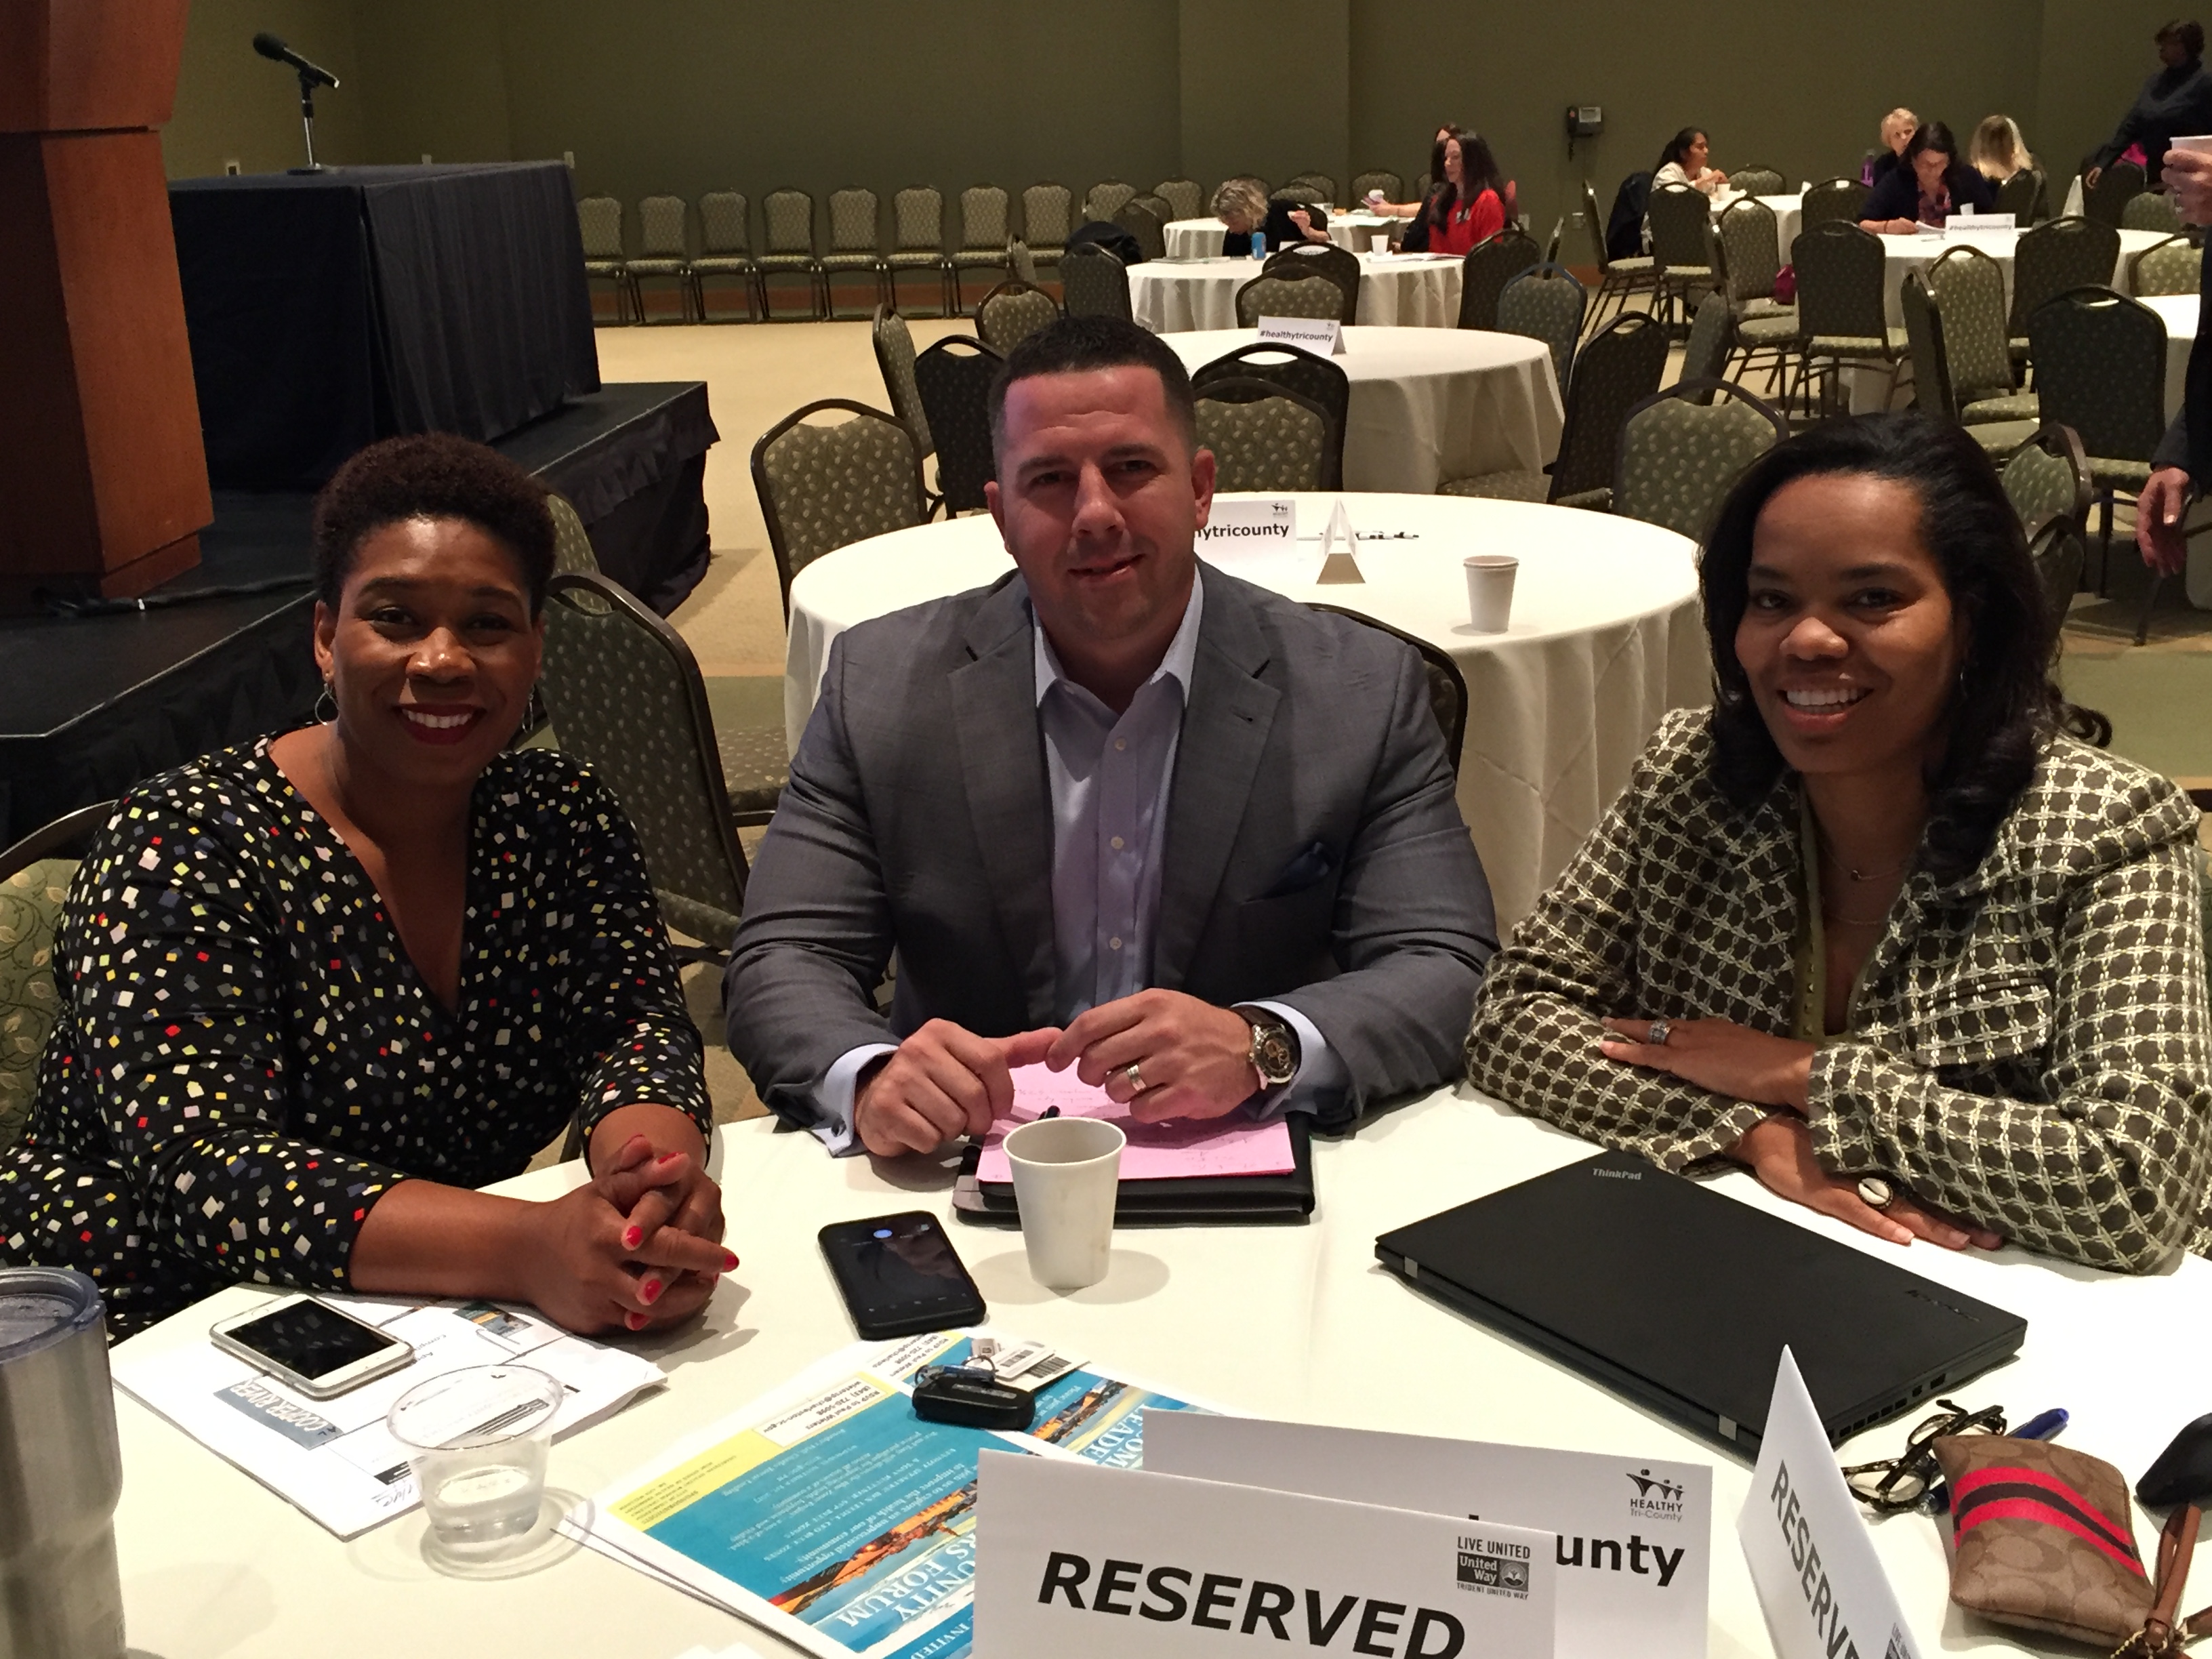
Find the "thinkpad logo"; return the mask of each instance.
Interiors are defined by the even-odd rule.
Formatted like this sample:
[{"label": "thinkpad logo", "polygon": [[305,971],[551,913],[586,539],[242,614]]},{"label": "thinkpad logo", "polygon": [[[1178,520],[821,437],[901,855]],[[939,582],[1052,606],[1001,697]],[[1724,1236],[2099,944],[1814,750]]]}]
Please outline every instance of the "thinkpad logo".
[{"label": "thinkpad logo", "polygon": [[1653,1475],[1648,1468],[1637,1472],[1625,1472],[1626,1479],[1636,1487],[1636,1493],[1627,1501],[1631,1516],[1650,1519],[1679,1520],[1684,1513],[1686,1492],[1684,1486]]}]

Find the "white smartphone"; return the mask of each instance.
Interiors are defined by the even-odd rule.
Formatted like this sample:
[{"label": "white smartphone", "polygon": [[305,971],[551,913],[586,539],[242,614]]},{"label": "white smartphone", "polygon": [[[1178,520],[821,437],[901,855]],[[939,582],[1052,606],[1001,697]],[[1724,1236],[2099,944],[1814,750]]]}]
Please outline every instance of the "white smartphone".
[{"label": "white smartphone", "polygon": [[313,1297],[293,1297],[270,1307],[219,1321],[210,1328],[210,1338],[218,1348],[245,1359],[310,1398],[330,1399],[411,1363],[415,1354],[411,1345]]}]

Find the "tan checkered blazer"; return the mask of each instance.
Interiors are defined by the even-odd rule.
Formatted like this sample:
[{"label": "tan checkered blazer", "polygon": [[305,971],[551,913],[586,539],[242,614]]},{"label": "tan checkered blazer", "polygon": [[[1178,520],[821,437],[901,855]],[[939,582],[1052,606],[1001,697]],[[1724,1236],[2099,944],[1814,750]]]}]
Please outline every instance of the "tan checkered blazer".
[{"label": "tan checkered blazer", "polygon": [[[1816,1153],[1832,1171],[1889,1173],[1917,1194],[2031,1249],[2100,1267],[2141,1272],[2180,1245],[2212,1255],[2203,1188],[2212,1170],[2212,1054],[2192,805],[2166,780],[2066,737],[2051,738],[2031,783],[1977,870],[1946,887],[1915,870],[1863,976],[1854,1031],[1819,1050],[1808,1097]],[[1465,1048],[1474,1085],[1572,1132],[1678,1170],[1722,1153],[1766,1111],[1597,1054],[1601,1017],[1721,1018],[1776,1035],[1792,1031],[1802,883],[1796,775],[1787,773],[1747,820],[1711,783],[1709,714],[1670,715],[1614,806],[1488,969]]]}]

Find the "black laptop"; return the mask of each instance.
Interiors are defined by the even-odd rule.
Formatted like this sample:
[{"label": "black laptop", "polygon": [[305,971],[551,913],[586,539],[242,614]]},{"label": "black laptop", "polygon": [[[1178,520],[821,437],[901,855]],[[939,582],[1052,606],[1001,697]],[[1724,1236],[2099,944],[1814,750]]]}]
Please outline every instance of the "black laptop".
[{"label": "black laptop", "polygon": [[1382,1236],[1375,1247],[1381,1263],[1419,1289],[1705,1435],[1756,1457],[1783,1347],[1790,1347],[1832,1443],[1963,1382],[2014,1353],[2025,1338],[2025,1320],[1626,1154],[1607,1154],[1561,1169]]}]

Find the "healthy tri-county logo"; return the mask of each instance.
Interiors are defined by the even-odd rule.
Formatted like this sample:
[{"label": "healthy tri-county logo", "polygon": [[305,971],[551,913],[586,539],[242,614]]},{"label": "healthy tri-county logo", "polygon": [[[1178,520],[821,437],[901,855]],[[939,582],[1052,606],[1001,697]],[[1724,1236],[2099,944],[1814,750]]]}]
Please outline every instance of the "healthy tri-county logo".
[{"label": "healthy tri-county logo", "polygon": [[1685,1513],[1685,1486],[1653,1475],[1648,1468],[1637,1472],[1626,1472],[1626,1477],[1637,1489],[1628,1501],[1628,1511],[1632,1517],[1654,1520],[1680,1521]]}]

